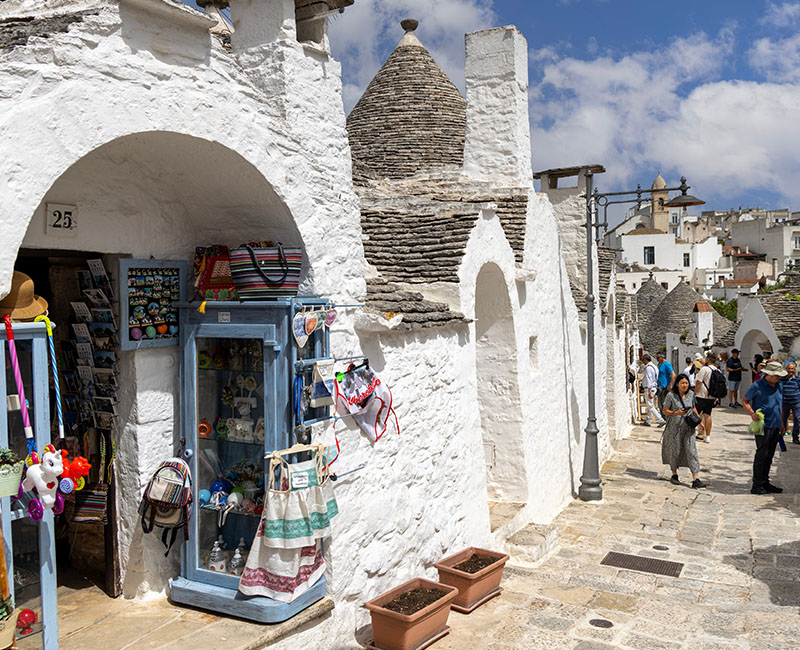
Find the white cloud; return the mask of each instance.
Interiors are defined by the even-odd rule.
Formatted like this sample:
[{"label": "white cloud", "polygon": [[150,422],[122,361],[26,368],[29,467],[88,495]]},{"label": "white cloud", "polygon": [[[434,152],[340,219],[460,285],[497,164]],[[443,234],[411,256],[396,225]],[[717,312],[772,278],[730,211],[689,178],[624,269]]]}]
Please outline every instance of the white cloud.
[{"label": "white cloud", "polygon": [[609,170],[603,181],[615,184],[629,180],[641,165],[654,166],[649,151],[652,128],[679,111],[681,100],[678,90],[719,73],[731,48],[731,35],[726,32],[713,41],[703,34],[676,39],[660,50],[634,53],[618,58],[605,56],[588,61],[567,57],[553,60],[551,51],[543,53],[545,62],[542,82],[532,88],[531,96],[533,156],[535,168],[565,166],[588,162],[604,162]]},{"label": "white cloud", "polygon": [[343,90],[345,109],[350,110],[402,36],[403,31],[399,23],[404,18],[416,18],[420,24],[415,33],[448,76],[464,92],[464,36],[466,32],[494,26],[496,19],[491,0],[374,0],[360,0],[356,4],[346,9],[345,13],[331,23],[329,33],[334,56],[342,62],[345,85]]},{"label": "white cloud", "polygon": [[625,187],[662,169],[671,184],[684,173],[699,196],[741,195],[744,191],[774,192],[790,204],[800,204],[800,185],[796,180],[796,153],[800,148],[800,120],[796,119],[800,102],[800,76],[794,67],[800,65],[800,34],[775,42],[764,39],[750,48],[749,59],[754,69],[765,77],[765,81],[721,81],[728,59],[734,55],[732,30],[727,29],[712,39],[702,34],[675,40],[657,51],[638,52],[615,58],[607,56],[588,61],[565,57],[554,59],[552,51],[542,53],[543,75],[541,83],[531,89],[532,132],[534,168],[540,169],[592,162],[604,163],[609,171],[601,177],[604,188]]},{"label": "white cloud", "polygon": [[748,54],[749,61],[752,67],[771,81],[800,81],[800,33],[784,39],[774,40],[770,38],[763,38],[756,41]]},{"label": "white cloud", "polygon": [[800,2],[784,2],[779,4],[774,2],[769,2],[765,13],[760,22],[780,27],[790,27],[800,22]]}]

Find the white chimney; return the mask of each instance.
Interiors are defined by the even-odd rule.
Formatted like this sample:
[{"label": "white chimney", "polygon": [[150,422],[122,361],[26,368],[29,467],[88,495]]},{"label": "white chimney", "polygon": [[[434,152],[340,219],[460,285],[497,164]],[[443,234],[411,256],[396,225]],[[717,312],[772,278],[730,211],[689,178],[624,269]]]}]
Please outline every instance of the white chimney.
[{"label": "white chimney", "polygon": [[695,337],[697,344],[706,347],[710,347],[714,343],[713,330],[713,308],[706,302],[700,302],[695,305],[694,311]]},{"label": "white chimney", "polygon": [[234,51],[239,53],[274,42],[281,39],[296,38],[295,7],[293,0],[231,0],[230,4],[232,21],[235,30],[231,39],[231,44]]},{"label": "white chimney", "polygon": [[506,26],[466,34],[466,84],[467,116],[464,158],[464,171],[466,175],[477,180],[493,181],[502,185],[528,188],[532,185],[531,154],[527,88],[528,74],[527,41],[515,26]]}]

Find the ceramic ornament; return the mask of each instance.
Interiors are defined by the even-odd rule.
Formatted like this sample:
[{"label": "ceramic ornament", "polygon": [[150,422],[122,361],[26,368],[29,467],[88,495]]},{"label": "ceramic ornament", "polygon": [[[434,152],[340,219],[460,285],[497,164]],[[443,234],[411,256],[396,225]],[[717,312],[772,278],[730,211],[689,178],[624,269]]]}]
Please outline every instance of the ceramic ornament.
[{"label": "ceramic ornament", "polygon": [[304,313],[300,312],[293,317],[292,328],[293,334],[299,348],[304,347],[308,339],[308,334],[306,331],[306,322],[305,324],[306,317]]},{"label": "ceramic ornament", "polygon": [[305,316],[305,331],[307,336],[314,332],[317,328],[319,321],[319,314],[316,312],[311,312]]},{"label": "ceramic ornament", "polygon": [[337,316],[337,311],[334,309],[329,309],[326,314],[324,320],[324,325],[330,328],[336,320]]},{"label": "ceramic ornament", "polygon": [[323,328],[325,322],[326,312],[325,311],[314,312],[317,316],[317,323],[315,327],[315,331]]}]

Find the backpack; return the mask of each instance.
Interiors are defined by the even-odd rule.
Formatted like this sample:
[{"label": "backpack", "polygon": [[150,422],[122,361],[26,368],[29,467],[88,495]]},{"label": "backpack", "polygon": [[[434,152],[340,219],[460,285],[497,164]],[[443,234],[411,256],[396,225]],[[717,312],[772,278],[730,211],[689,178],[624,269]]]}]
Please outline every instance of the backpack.
[{"label": "backpack", "polygon": [[141,523],[144,533],[151,533],[154,527],[163,528],[162,541],[166,549],[165,558],[168,554],[176,540],[178,530],[183,528],[184,540],[188,540],[188,525],[192,502],[191,474],[188,466],[181,458],[171,458],[161,462],[148,483],[138,509],[141,516]]},{"label": "backpack", "polygon": [[728,392],[726,380],[721,371],[713,367],[707,388],[709,396],[718,399],[724,398]]}]

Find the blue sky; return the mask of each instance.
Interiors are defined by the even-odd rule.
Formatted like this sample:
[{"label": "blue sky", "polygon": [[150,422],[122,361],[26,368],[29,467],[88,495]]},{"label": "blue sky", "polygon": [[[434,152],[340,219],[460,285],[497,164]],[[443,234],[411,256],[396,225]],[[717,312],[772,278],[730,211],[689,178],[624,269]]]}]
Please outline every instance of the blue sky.
[{"label": "blue sky", "polygon": [[403,33],[398,21],[409,16],[421,20],[416,34],[463,93],[464,32],[499,25],[516,24],[529,42],[529,88],[534,169],[602,162],[609,171],[596,179],[602,192],[649,185],[659,169],[672,186],[685,173],[694,193],[707,201],[706,208],[723,209],[740,206],[787,207],[800,211],[800,183],[797,179],[800,147],[800,1],[746,0],[537,0],[359,0],[330,23],[332,53],[342,63],[344,108],[350,110]]}]

